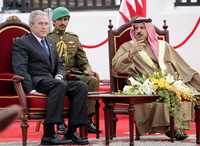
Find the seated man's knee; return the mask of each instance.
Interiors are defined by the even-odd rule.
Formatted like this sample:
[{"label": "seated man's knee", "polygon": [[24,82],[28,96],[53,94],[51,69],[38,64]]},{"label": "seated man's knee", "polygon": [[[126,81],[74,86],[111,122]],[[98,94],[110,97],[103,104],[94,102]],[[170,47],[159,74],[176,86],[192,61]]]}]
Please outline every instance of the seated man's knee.
[{"label": "seated man's knee", "polygon": [[87,91],[88,89],[88,87],[86,83],[82,81],[76,81],[77,83],[77,85],[79,88]]},{"label": "seated man's knee", "polygon": [[94,84],[99,84],[99,82],[98,80],[95,76],[91,76],[90,80],[89,81]]},{"label": "seated man's knee", "polygon": [[66,88],[66,86],[67,86],[65,81],[61,80],[59,80],[55,79],[54,84],[55,86],[60,88],[61,90],[61,87],[64,92]]},{"label": "seated man's knee", "polygon": [[88,82],[88,90],[90,91],[94,91],[98,90],[99,86],[99,81],[95,76],[91,76],[90,80]]}]

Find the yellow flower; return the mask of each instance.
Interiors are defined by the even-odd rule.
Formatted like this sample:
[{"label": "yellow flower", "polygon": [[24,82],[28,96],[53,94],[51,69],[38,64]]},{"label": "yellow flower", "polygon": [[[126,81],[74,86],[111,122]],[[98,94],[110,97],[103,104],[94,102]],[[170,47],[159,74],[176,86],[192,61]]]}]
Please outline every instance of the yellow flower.
[{"label": "yellow flower", "polygon": [[153,82],[154,88],[155,89],[160,89],[158,88],[165,89],[163,88],[167,89],[170,85],[164,78],[157,79],[153,79],[152,77],[151,81]]}]

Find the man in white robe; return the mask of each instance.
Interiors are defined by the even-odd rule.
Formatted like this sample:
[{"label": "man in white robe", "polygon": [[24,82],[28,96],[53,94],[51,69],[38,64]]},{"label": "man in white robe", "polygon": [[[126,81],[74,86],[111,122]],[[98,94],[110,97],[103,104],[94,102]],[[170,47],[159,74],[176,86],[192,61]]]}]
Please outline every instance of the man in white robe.
[{"label": "man in white robe", "polygon": [[[132,39],[133,40],[123,43],[117,51],[112,61],[113,72],[113,76],[120,74],[128,74],[133,77],[137,76],[141,74],[151,74],[157,71],[162,71],[170,74],[177,80],[181,80],[187,85],[199,91],[200,91],[200,77],[199,73],[192,69],[179,55],[168,43],[164,41],[158,40],[157,34],[154,27],[151,23],[151,19],[141,18],[136,18],[132,25],[133,29],[129,32]],[[138,130],[141,135],[148,133],[156,132],[165,133],[169,136],[168,132],[169,126],[169,113],[166,105],[162,103],[149,103],[147,104],[141,104],[135,105],[135,119]],[[186,129],[186,126],[192,120],[193,110],[192,104],[188,102],[184,102],[181,104],[180,111],[181,111],[179,116],[184,116],[183,123],[181,124],[176,123],[177,130],[180,126],[180,125],[184,125]],[[176,131],[175,137],[178,141],[187,138],[187,135],[179,130]]]}]

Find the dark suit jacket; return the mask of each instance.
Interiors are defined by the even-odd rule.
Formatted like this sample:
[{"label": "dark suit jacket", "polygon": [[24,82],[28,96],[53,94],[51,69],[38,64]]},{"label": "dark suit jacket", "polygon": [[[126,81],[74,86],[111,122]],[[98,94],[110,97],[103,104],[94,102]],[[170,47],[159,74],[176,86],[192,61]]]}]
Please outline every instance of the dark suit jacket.
[{"label": "dark suit jacket", "polygon": [[24,77],[23,86],[26,93],[28,93],[36,87],[38,82],[42,79],[45,78],[54,78],[56,74],[62,74],[64,77],[64,68],[63,63],[58,56],[54,48],[55,47],[51,41],[47,39],[47,43],[49,47],[50,53],[50,57],[44,53],[46,52],[45,51],[41,46],[37,39],[31,33],[18,38],[17,38],[13,46],[12,55],[12,59],[13,71],[18,75],[20,75]]}]

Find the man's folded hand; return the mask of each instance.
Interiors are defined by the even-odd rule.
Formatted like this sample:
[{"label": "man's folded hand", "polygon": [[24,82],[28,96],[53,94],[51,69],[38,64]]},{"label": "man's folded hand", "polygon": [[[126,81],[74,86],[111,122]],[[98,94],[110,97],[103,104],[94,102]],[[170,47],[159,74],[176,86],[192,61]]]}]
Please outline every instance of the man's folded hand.
[{"label": "man's folded hand", "polygon": [[67,74],[66,77],[66,79],[71,80],[80,80],[80,75],[74,74]]},{"label": "man's folded hand", "polygon": [[37,90],[33,90],[28,93],[29,96],[33,95],[38,96],[47,96],[45,94],[35,91]]}]

